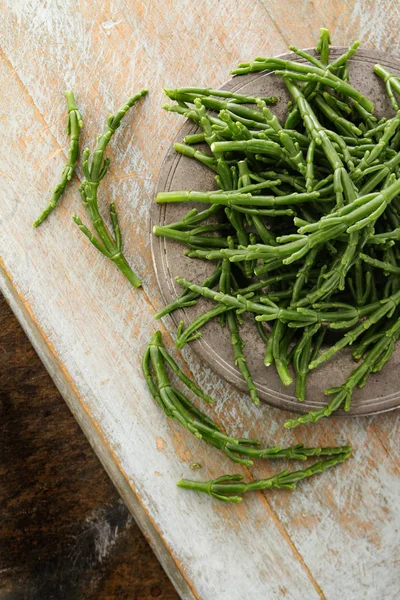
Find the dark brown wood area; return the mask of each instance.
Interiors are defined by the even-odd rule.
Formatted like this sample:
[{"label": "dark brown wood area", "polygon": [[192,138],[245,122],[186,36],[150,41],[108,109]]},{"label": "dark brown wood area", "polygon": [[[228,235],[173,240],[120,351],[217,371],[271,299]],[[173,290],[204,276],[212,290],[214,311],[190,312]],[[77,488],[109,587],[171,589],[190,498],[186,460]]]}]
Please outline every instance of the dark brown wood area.
[{"label": "dark brown wood area", "polygon": [[0,600],[155,600],[177,600],[178,596],[148,544],[112,484],[4,299],[0,296],[0,592]]}]

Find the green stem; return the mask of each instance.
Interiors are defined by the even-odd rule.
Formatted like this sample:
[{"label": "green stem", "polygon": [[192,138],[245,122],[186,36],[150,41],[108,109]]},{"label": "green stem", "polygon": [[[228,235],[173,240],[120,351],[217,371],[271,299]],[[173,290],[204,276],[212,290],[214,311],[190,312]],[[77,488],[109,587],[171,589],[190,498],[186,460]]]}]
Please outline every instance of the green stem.
[{"label": "green stem", "polygon": [[84,149],[82,167],[85,177],[80,187],[80,191],[84,206],[101,242],[84,226],[78,217],[73,217],[81,230],[95,246],[99,250],[110,259],[136,289],[141,286],[141,282],[127,262],[122,252],[122,239],[115,206],[112,202],[110,208],[110,215],[114,234],[114,238],[110,233],[99,211],[98,202],[98,189],[100,182],[106,174],[111,163],[108,157],[104,158],[104,152],[112,136],[120,126],[122,119],[129,109],[139,100],[147,94],[147,90],[143,90],[132,97],[114,114],[109,114],[102,134],[97,137],[96,145],[91,158],[89,149]]},{"label": "green stem", "polygon": [[67,162],[63,170],[60,181],[53,191],[50,202],[37,219],[33,222],[33,227],[37,227],[44,221],[57,205],[66,188],[67,183],[71,180],[74,173],[79,153],[79,138],[80,130],[83,126],[82,118],[78,110],[74,96],[72,91],[65,92],[68,110],[67,133],[70,137],[70,142],[68,152]]},{"label": "green stem", "polygon": [[291,472],[287,470],[266,479],[259,480],[246,483],[242,481],[242,475],[226,475],[214,480],[203,482],[182,479],[177,483],[178,487],[198,492],[205,493],[221,501],[238,503],[242,501],[242,495],[248,492],[275,488],[288,489],[294,489],[299,481],[325,471],[333,467],[346,461],[351,455],[351,451],[348,451],[323,461],[318,461],[308,468]]}]

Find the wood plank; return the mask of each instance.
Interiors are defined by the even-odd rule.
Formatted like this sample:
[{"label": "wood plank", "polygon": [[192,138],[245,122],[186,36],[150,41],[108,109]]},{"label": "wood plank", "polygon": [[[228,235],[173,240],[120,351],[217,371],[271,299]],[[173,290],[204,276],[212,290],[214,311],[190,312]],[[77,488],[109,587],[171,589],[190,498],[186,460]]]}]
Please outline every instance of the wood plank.
[{"label": "wood plank", "polygon": [[[346,0],[346,2],[335,2],[331,0],[325,0],[311,3],[306,1],[296,2],[289,0],[283,0],[279,2],[268,2],[268,0],[260,0],[271,19],[287,45],[292,44],[300,48],[312,47],[316,44],[319,28],[324,27],[329,30],[333,45],[347,45],[358,39],[364,48],[374,48],[397,55],[400,50],[400,44],[396,29],[393,25],[399,17],[399,6],[389,0]],[[262,56],[267,53],[264,49]]]},{"label": "wood plank", "polygon": [[[398,561],[395,533],[396,484],[394,466],[381,445],[368,420],[332,421],[317,428],[292,432],[283,431],[284,414],[268,407],[253,408],[245,397],[228,387],[186,349],[183,355],[199,382],[219,399],[216,413],[230,432],[259,436],[264,442],[355,443],[356,458],[334,474],[326,475],[299,488],[295,495],[285,492],[249,498],[243,507],[226,507],[175,489],[175,479],[190,473],[186,464],[194,459],[204,463],[200,478],[238,471],[218,453],[208,451],[174,425],[168,424],[152,405],[140,374],[138,358],[155,326],[152,320],[152,304],[160,305],[149,252],[148,211],[162,158],[180,123],[176,117],[161,112],[161,87],[199,82],[216,86],[226,80],[229,69],[242,59],[260,54],[283,52],[285,47],[280,31],[292,29],[290,41],[300,46],[312,46],[320,23],[336,25],[341,44],[351,41],[361,8],[355,3],[347,4],[340,19],[354,18],[350,28],[342,29],[332,4],[326,5],[326,18],[293,19],[293,26],[283,16],[294,13],[292,3],[226,2],[207,1],[195,6],[188,0],[170,3],[115,2],[94,8],[84,4],[77,12],[70,1],[61,8],[52,5],[7,3],[2,40],[8,58],[2,67],[8,91],[3,116],[8,145],[0,164],[7,176],[2,218],[8,229],[2,256],[20,297],[35,318],[44,339],[35,341],[42,354],[52,344],[55,370],[64,369],[70,380],[63,392],[70,397],[72,381],[76,385],[74,407],[99,452],[133,511],[138,511],[159,552],[169,551],[160,558],[171,563],[165,568],[177,578],[181,595],[240,598],[251,593],[270,598],[340,598],[377,597],[400,586],[395,564],[377,560],[377,551]],[[144,278],[146,294],[129,290],[118,272],[85,243],[70,220],[71,209],[81,212],[76,190],[69,190],[58,213],[36,233],[30,228],[63,161],[59,148],[67,143],[62,128],[65,112],[62,96],[65,86],[73,86],[85,118],[85,138],[89,143],[102,125],[103,116],[134,90],[151,83],[151,97],[129,118],[111,150],[114,160],[110,176],[105,182],[104,197],[118,200],[129,260]],[[270,467],[258,466],[251,474],[264,477]],[[391,414],[374,420],[374,426],[386,419],[390,430]],[[343,575],[343,588],[335,580],[335,569]],[[389,19],[384,16],[389,40]],[[375,41],[371,26],[368,41]],[[21,168],[25,179],[21,190]]]},{"label": "wood plank", "polygon": [[[398,524],[399,470],[383,449],[371,426],[384,420],[381,415],[373,419],[361,418],[352,420],[332,419],[327,423],[323,423],[316,434],[318,443],[326,443],[350,440],[354,449],[354,457],[341,468],[332,473],[329,480],[308,481],[297,489],[294,495],[283,491],[271,494],[269,499],[279,519],[286,527],[291,538],[307,564],[311,566],[314,577],[319,583],[327,598],[388,598],[395,597],[400,584],[400,576],[397,566],[400,559]],[[332,576],[334,571],[341,575],[337,578]],[[300,430],[298,434],[301,440],[304,432]]]},{"label": "wood plank", "polygon": [[[107,600],[119,598],[136,598],[142,600],[180,600],[177,593],[90,446],[4,298],[0,293],[0,414],[1,424],[0,447],[0,477],[1,483],[0,506],[2,517],[0,525],[0,597],[69,600]],[[59,456],[63,456],[62,470],[59,463]]]},{"label": "wood plank", "polygon": [[124,500],[178,592],[182,598],[190,600],[197,597],[191,593],[190,588],[169,550],[161,541],[153,522],[139,500],[132,487],[117,463],[113,459],[113,454],[106,442],[100,429],[91,417],[86,407],[82,405],[82,399],[75,386],[71,385],[71,379],[48,344],[44,342],[43,333],[34,321],[30,312],[27,307],[18,295],[3,267],[0,265],[0,289],[18,319],[29,339],[65,400],[72,413],[85,434],[103,466]]}]

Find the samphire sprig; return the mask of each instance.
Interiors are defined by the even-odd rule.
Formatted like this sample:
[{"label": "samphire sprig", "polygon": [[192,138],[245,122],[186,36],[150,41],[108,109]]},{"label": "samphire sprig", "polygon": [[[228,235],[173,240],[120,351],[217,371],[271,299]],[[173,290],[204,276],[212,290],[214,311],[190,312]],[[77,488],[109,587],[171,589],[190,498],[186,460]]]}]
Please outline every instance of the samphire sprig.
[{"label": "samphire sprig", "polygon": [[178,487],[206,494],[220,501],[238,503],[242,501],[242,497],[245,493],[256,491],[271,489],[295,489],[298,482],[314,475],[322,473],[331,468],[346,461],[351,455],[351,448],[325,460],[315,462],[314,464],[305,469],[293,471],[285,470],[268,478],[264,479],[247,482],[243,482],[243,476],[239,474],[229,475],[225,475],[213,480],[205,481],[199,481],[183,479],[177,482]]},{"label": "samphire sprig", "polygon": [[80,187],[80,191],[84,206],[97,235],[93,234],[83,223],[77,215],[72,216],[75,222],[90,241],[98,250],[113,262],[135,288],[140,287],[141,281],[129,265],[122,251],[122,238],[117,216],[115,204],[110,203],[110,215],[113,233],[109,231],[100,213],[98,203],[98,186],[106,174],[110,165],[110,159],[104,156],[105,150],[111,138],[119,127],[122,119],[130,108],[138,101],[147,94],[147,90],[143,90],[129,98],[123,106],[114,114],[108,116],[103,133],[98,136],[92,158],[88,148],[84,149],[82,167],[85,178]]},{"label": "samphire sprig", "polygon": [[255,458],[266,459],[279,459],[306,460],[310,457],[337,457],[352,451],[349,446],[329,447],[316,447],[308,448],[300,444],[285,448],[278,446],[263,448],[258,440],[246,438],[238,438],[227,435],[213,420],[193,404],[191,400],[171,383],[167,370],[170,369],[185,386],[198,397],[209,404],[213,404],[214,400],[200,389],[181,369],[163,345],[161,332],[157,331],[151,338],[149,344],[144,353],[142,361],[143,373],[152,396],[166,416],[177,420],[185,428],[196,437],[224,452],[226,456],[236,463],[250,466]]},{"label": "samphire sprig", "polygon": [[74,173],[79,154],[79,138],[80,130],[83,126],[82,117],[77,107],[74,95],[72,91],[66,91],[65,93],[68,111],[68,116],[66,132],[70,137],[70,142],[68,152],[67,162],[63,170],[60,181],[53,191],[50,202],[37,219],[33,222],[33,227],[37,227],[44,221],[57,205],[61,197],[65,190],[67,183],[71,180]]},{"label": "samphire sprig", "polygon": [[[362,362],[342,385],[325,392],[332,395],[331,403],[319,410],[289,421],[287,426],[313,422],[332,413],[339,408],[349,411],[354,390],[387,361],[393,351],[397,333],[391,329],[399,313],[400,232],[400,113],[396,96],[400,94],[400,78],[378,64],[373,71],[385,81],[387,94],[397,114],[390,118],[379,118],[370,99],[352,84],[348,62],[360,44],[355,41],[343,55],[331,60],[329,32],[323,28],[315,55],[291,46],[301,60],[295,61],[260,57],[235,69],[235,74],[272,70],[286,84],[291,100],[286,122],[279,122],[269,99],[244,94],[193,87],[165,91],[167,96],[178,103],[165,108],[191,119],[201,129],[174,146],[177,151],[209,168],[215,175],[216,189],[166,191],[158,194],[157,203],[182,202],[206,205],[206,210],[193,209],[179,222],[154,228],[154,233],[185,244],[189,258],[206,261],[217,261],[218,269],[230,267],[232,286],[216,288],[218,275],[201,286],[182,277],[176,279],[186,290],[165,312],[195,303],[200,295],[215,303],[185,327],[181,322],[176,342],[177,347],[200,337],[202,328],[211,318],[219,318],[222,324],[227,323],[234,350],[234,359],[247,383],[252,400],[257,402],[257,389],[244,355],[240,325],[244,312],[248,314],[265,346],[265,366],[274,365],[284,386],[295,384],[295,393],[300,401],[306,400],[306,383],[309,372],[349,345],[355,344],[354,358]],[[343,329],[343,335],[329,346],[328,329]]]}]

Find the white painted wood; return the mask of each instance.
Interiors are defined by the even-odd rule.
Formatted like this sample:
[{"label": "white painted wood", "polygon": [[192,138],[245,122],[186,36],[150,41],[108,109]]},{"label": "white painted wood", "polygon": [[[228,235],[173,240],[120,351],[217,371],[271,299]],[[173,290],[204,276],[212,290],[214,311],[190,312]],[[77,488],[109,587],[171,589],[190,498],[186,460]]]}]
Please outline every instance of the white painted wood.
[{"label": "white painted wood", "polygon": [[[4,272],[2,287],[63,394],[125,500],[152,543],[183,598],[207,600],[268,599],[393,600],[400,589],[398,513],[399,418],[397,414],[347,421],[336,419],[310,429],[283,431],[284,414],[269,407],[256,408],[214,375],[186,349],[183,356],[199,383],[219,399],[215,412],[230,432],[257,436],[266,443],[353,443],[356,457],[341,468],[299,486],[295,493],[285,491],[249,496],[241,506],[226,506],[175,488],[176,479],[192,474],[188,465],[193,459],[203,464],[199,479],[239,470],[217,452],[206,448],[164,417],[153,404],[140,373],[140,358],[149,337],[156,327],[152,314],[161,304],[151,264],[148,228],[149,209],[163,156],[181,121],[161,110],[163,86],[198,83],[216,86],[228,78],[228,70],[241,60],[260,54],[277,54],[285,50],[287,41],[304,47],[313,44],[320,25],[330,27],[334,43],[345,44],[360,36],[364,46],[399,51],[394,25],[397,10],[389,1],[299,3],[247,0],[194,3],[189,0],[161,2],[116,0],[93,7],[88,3],[5,0],[1,25],[0,180],[0,251]],[[31,223],[45,204],[62,168],[66,148],[64,90],[72,86],[85,119],[84,142],[91,143],[107,112],[116,108],[131,92],[149,86],[150,97],[130,115],[109,148],[113,163],[101,195],[117,201],[128,259],[143,278],[145,291],[132,291],[117,270],[90,247],[70,219],[73,211],[83,215],[76,184],[69,187],[60,207],[40,229],[32,230]],[[250,476],[264,476],[282,466],[257,464]]]}]

